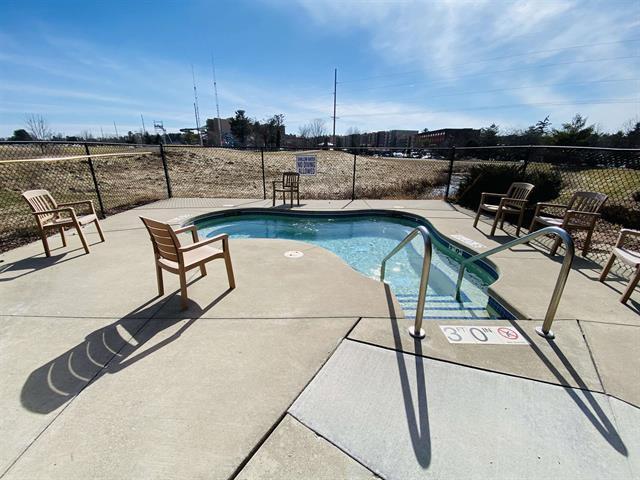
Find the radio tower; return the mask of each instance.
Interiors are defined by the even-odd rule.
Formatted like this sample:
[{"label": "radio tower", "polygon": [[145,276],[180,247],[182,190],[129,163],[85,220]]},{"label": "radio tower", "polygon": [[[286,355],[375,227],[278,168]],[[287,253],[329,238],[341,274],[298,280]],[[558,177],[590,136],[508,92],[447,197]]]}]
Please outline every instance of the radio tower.
[{"label": "radio tower", "polygon": [[195,116],[196,126],[198,133],[201,147],[203,145],[203,141],[202,134],[200,128],[200,122],[197,91],[196,85],[193,64],[191,65],[192,71],[193,86],[194,94],[194,110]]},{"label": "radio tower", "polygon": [[222,139],[221,124],[219,107],[216,76],[214,57],[212,52],[211,58],[212,68],[213,79],[214,93],[216,106],[217,118],[217,122],[219,137],[219,146],[222,146]]}]

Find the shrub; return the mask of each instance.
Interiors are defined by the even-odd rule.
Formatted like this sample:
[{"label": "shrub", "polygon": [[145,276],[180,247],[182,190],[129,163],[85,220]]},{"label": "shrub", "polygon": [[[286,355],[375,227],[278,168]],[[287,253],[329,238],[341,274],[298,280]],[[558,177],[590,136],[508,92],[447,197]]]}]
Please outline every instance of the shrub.
[{"label": "shrub", "polygon": [[461,205],[474,210],[478,207],[482,192],[506,193],[512,182],[522,181],[534,184],[535,188],[530,198],[530,205],[539,202],[553,200],[559,196],[562,188],[562,177],[556,170],[524,172],[521,166],[513,165],[505,165],[487,164],[485,165],[475,165],[471,167],[467,176],[463,178],[459,186],[457,202]]},{"label": "shrub", "polygon": [[621,205],[608,205],[604,204],[601,211],[602,219],[615,224],[620,225],[626,228],[640,229],[640,211],[628,208]]},{"label": "shrub", "polygon": [[632,194],[633,201],[640,202],[640,191],[637,191]]}]

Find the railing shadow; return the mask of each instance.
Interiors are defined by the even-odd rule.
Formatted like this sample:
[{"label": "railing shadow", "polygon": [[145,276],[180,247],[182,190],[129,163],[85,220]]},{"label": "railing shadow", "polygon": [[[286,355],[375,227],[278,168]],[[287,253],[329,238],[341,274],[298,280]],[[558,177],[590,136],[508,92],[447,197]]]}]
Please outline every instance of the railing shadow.
[{"label": "railing shadow", "polygon": [[387,283],[384,285],[395,349],[407,423],[413,450],[418,462],[423,468],[427,468],[431,462],[431,453],[430,430],[428,411],[428,404],[426,392],[426,384],[424,380],[424,359],[422,355],[422,347],[420,339],[414,339],[416,380],[417,412],[414,403],[408,371],[403,350],[401,335],[398,325],[398,318],[393,301],[393,295]]},{"label": "railing shadow", "polygon": [[[21,390],[21,403],[29,411],[42,414],[50,413],[71,400],[84,389],[96,382],[105,375],[118,373],[176,340],[197,320],[198,316],[194,315],[171,335],[148,348],[144,348],[148,342],[161,332],[182,321],[181,318],[158,319],[152,317],[158,312],[158,305],[152,299],[115,322],[89,333],[83,341],[34,370],[27,378]],[[215,299],[209,306],[213,305],[228,294],[229,289]],[[191,311],[199,311],[200,307],[193,307]],[[196,305],[190,301],[190,306]]]},{"label": "railing shadow", "polygon": [[516,321],[510,320],[511,325],[529,342],[531,348],[563,387],[565,391],[601,435],[615,450],[624,456],[628,456],[628,451],[625,445],[614,426],[600,406],[589,388],[559,347],[553,339],[546,339],[549,345],[566,369],[580,390],[576,390],[570,386],[568,379],[562,374],[540,348],[536,345],[531,337],[518,325]]}]

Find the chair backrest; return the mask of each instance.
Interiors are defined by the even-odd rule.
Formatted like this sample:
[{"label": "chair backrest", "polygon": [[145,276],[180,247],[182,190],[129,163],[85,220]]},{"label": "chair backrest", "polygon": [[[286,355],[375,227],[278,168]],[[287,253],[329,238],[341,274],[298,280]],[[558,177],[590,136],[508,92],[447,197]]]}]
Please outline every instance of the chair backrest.
[{"label": "chair backrest", "polygon": [[568,209],[588,213],[598,213],[607,199],[609,199],[607,195],[597,192],[586,192],[580,191],[574,193],[568,204]]},{"label": "chair backrest", "polygon": [[[27,202],[34,213],[57,209],[58,207],[57,203],[48,190],[31,190],[23,192],[22,195]],[[56,217],[56,214],[44,214],[40,215],[36,215],[40,223],[45,223]]]},{"label": "chair backrest", "polygon": [[531,194],[534,188],[533,184],[522,182],[515,182],[511,184],[506,195],[508,199],[511,198],[521,200],[527,200]]},{"label": "chair backrest", "polygon": [[298,187],[299,183],[299,177],[300,177],[299,173],[295,172],[284,172],[283,175],[283,186],[286,187]]},{"label": "chair backrest", "polygon": [[175,262],[179,262],[178,248],[180,247],[180,242],[170,225],[165,223],[154,220],[144,217],[140,217],[148,231],[151,239],[156,256]]}]

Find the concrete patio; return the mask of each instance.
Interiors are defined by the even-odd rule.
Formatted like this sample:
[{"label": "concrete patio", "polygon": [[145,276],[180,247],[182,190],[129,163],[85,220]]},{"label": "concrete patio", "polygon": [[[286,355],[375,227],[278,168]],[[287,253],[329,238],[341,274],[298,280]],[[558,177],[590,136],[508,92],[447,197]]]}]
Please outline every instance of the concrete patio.
[{"label": "concrete patio", "polygon": [[[165,274],[165,296],[157,298],[151,246],[139,215],[177,224],[202,213],[238,207],[270,207],[271,200],[175,198],[150,204],[104,219],[105,243],[89,228],[91,254],[85,255],[76,236],[69,236],[69,247],[55,249],[47,260],[38,241],[0,255],[0,396],[1,420],[0,477],[4,479],[165,478],[271,478],[506,479],[523,478],[640,479],[640,294],[636,290],[627,307],[617,302],[626,280],[612,275],[605,286],[597,281],[599,266],[577,257],[553,326],[556,340],[540,338],[534,330],[544,316],[561,263],[536,246],[520,246],[491,257],[501,277],[490,289],[492,295],[515,313],[518,320],[481,320],[477,324],[515,327],[530,345],[449,344],[439,325],[470,325],[469,320],[425,321],[426,338],[418,342],[407,334],[409,324],[394,296],[383,283],[361,276],[333,253],[313,245],[285,240],[230,240],[237,289],[228,291],[223,262],[210,263],[207,277],[190,276],[190,309],[180,312],[177,277]],[[441,201],[417,200],[307,200],[300,210],[399,209],[423,216],[454,243],[477,242],[481,252],[509,239],[503,231],[489,239],[490,225],[481,222],[476,230],[468,213]],[[303,250],[302,258],[284,257],[287,250]]]}]

